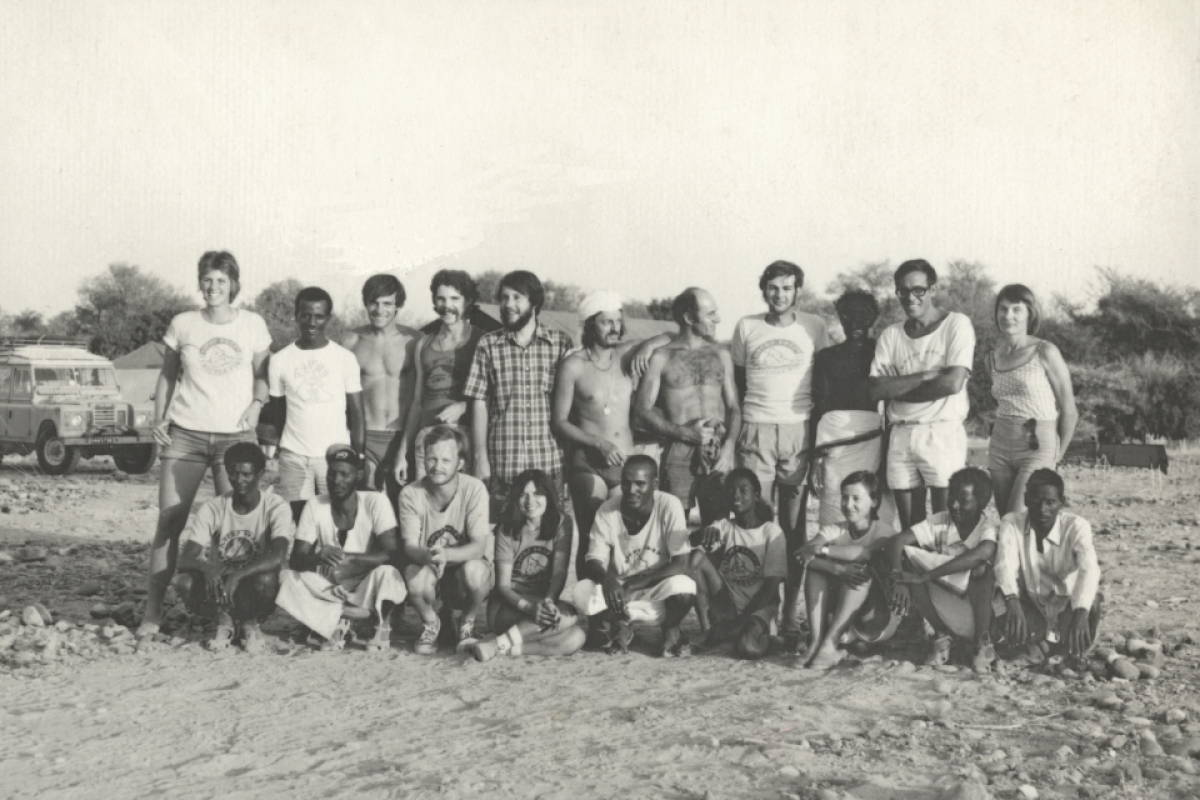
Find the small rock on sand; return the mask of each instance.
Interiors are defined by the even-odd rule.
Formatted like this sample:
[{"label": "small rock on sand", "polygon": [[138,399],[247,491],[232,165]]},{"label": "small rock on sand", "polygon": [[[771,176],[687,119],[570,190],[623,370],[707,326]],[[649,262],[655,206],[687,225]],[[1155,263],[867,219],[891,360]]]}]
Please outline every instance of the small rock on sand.
[{"label": "small rock on sand", "polygon": [[991,796],[983,785],[971,782],[961,781],[946,788],[938,796],[939,800],[991,800]]},{"label": "small rock on sand", "polygon": [[31,605],[24,608],[21,615],[21,619],[24,624],[31,627],[44,627],[45,623],[38,609]]},{"label": "small rock on sand", "polygon": [[1141,673],[1137,666],[1128,660],[1119,658],[1113,661],[1109,664],[1109,671],[1113,676],[1127,680],[1135,680],[1139,678]]},{"label": "small rock on sand", "polygon": [[18,549],[16,554],[17,558],[24,562],[43,561],[49,556],[48,548],[30,545]]},{"label": "small rock on sand", "polygon": [[1177,709],[1171,709],[1165,712],[1164,719],[1167,724],[1179,724],[1185,722],[1187,719],[1187,713],[1181,709],[1175,708]]},{"label": "small rock on sand", "polygon": [[109,607],[103,603],[97,603],[92,606],[89,611],[91,617],[95,619],[102,619],[108,617],[111,612]]},{"label": "small rock on sand", "polygon": [[11,554],[7,552],[0,552],[0,565],[4,565],[13,563],[15,561],[15,557]]},{"label": "small rock on sand", "polygon": [[76,594],[83,596],[93,596],[102,593],[102,586],[100,582],[96,580],[82,582],[76,590]]},{"label": "small rock on sand", "polygon": [[1018,787],[1018,795],[1025,800],[1038,800],[1039,794],[1037,789],[1031,785],[1027,784],[1024,784]]}]

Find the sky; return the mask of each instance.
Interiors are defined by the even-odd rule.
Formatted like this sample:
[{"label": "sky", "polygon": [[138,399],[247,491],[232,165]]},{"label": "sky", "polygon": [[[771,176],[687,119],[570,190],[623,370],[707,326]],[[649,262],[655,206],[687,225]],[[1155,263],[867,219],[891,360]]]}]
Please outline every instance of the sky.
[{"label": "sky", "polygon": [[532,269],[543,277],[645,300],[698,284],[715,292],[727,337],[737,317],[762,310],[756,276],[776,258],[801,264],[809,286],[823,291],[838,273],[871,262],[926,258],[938,267],[955,258],[982,262],[996,279],[1084,300],[1096,290],[1096,265],[1182,285],[1200,282],[1200,3],[1184,1],[859,2],[524,2],[96,2],[7,0],[0,40],[0,260],[6,280],[0,310],[55,313],[73,305],[80,282],[114,262],[133,263],[192,292],[197,260],[205,250],[228,249],[240,260],[244,299],[289,276],[328,288],[338,303],[352,302],[366,275],[393,270],[409,288],[411,312],[428,317],[428,282],[435,268]]}]

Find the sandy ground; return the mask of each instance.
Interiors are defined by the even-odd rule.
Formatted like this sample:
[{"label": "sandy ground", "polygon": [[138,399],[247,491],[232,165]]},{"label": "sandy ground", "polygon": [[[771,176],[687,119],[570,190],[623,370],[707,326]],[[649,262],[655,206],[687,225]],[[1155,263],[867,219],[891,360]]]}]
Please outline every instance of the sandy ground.
[{"label": "sandy ground", "polygon": [[[1113,682],[1099,662],[1082,675],[1056,668],[980,678],[963,669],[914,667],[915,640],[820,675],[795,669],[782,655],[749,665],[719,653],[666,661],[650,657],[656,637],[650,633],[626,657],[584,652],[571,658],[503,660],[480,664],[447,651],[428,659],[411,654],[414,625],[399,626],[389,653],[321,653],[290,639],[295,624],[279,613],[268,626],[278,649],[272,656],[202,650],[203,627],[179,623],[172,642],[151,653],[133,653],[126,630],[140,615],[145,549],[157,513],[155,476],[123,477],[105,460],[86,462],[67,480],[37,476],[28,461],[8,458],[0,469],[0,562],[0,601],[0,798],[138,797],[225,798],[302,797],[780,798],[1071,797],[1197,797],[1200,748],[1200,568],[1200,458],[1177,459],[1168,478],[1141,471],[1072,467],[1065,471],[1074,508],[1095,522],[1109,613],[1101,629],[1110,645],[1134,634],[1164,642],[1158,678]],[[43,603],[61,629],[30,630],[18,620],[33,601]]]}]

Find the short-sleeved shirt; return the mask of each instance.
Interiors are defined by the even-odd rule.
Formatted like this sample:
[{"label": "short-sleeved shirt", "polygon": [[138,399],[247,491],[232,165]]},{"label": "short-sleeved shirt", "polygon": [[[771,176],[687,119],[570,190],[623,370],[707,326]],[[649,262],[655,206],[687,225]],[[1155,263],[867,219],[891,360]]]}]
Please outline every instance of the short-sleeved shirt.
[{"label": "short-sleeved shirt", "polygon": [[272,540],[281,538],[291,542],[296,535],[289,503],[272,491],[264,490],[256,507],[247,514],[239,514],[234,510],[232,491],[209,500],[199,506],[182,539],[182,543],[195,542],[202,546],[205,559],[226,569],[239,569],[254,561],[266,552]]},{"label": "short-sleeved shirt", "polygon": [[571,516],[563,515],[560,525],[551,540],[540,539],[537,532],[529,532],[519,539],[503,532],[497,534],[495,545],[495,563],[505,562],[513,564],[511,582],[514,590],[523,595],[548,596],[555,557],[560,554],[570,558],[574,526]]},{"label": "short-sleeved shirt", "polygon": [[998,536],[996,520],[983,515],[975,528],[964,540],[947,511],[932,515],[912,526],[911,530],[917,539],[918,545],[921,549],[942,555],[956,557],[978,546],[985,541],[997,542]]},{"label": "short-sleeved shirt", "polygon": [[[439,545],[443,547],[457,547],[484,540],[491,550],[488,495],[486,487],[479,479],[460,473],[457,478],[458,486],[449,504],[442,510],[438,510],[425,486],[427,478],[409,485],[402,490],[399,499],[399,521],[404,544],[427,549]],[[492,561],[492,552],[485,552],[485,558]]]},{"label": "short-sleeved shirt", "polygon": [[322,495],[308,501],[303,509],[296,531],[295,540],[326,546],[337,546],[347,553],[370,554],[381,552],[383,548],[379,535],[398,527],[395,515],[385,493],[357,491],[358,509],[353,526],[347,531],[344,543],[339,542],[339,532],[332,515],[331,497]]},{"label": "short-sleeved shirt", "polygon": [[640,531],[631,534],[626,528],[621,511],[621,496],[611,498],[601,505],[594,519],[587,559],[599,561],[607,567],[611,564],[618,575],[632,576],[664,566],[671,558],[690,552],[686,517],[681,503],[674,495],[656,490],[650,515]]},{"label": "short-sleeved shirt", "polygon": [[766,313],[744,317],[736,325],[731,343],[731,355],[734,363],[746,371],[746,393],[743,405],[743,417],[747,422],[775,424],[794,424],[806,422],[812,410],[812,381],[815,352],[830,346],[825,321],[814,314],[798,312],[794,323],[782,328],[766,322]]},{"label": "short-sleeved shirt", "polygon": [[786,578],[787,572],[786,542],[782,529],[772,521],[751,529],[740,528],[731,518],[717,521],[714,526],[720,533],[719,546],[724,549],[718,569],[739,613],[761,589],[767,578]]},{"label": "short-sleeved shirt", "polygon": [[476,349],[464,390],[464,397],[486,401],[488,410],[487,449],[493,475],[509,483],[525,470],[540,469],[553,476],[562,475],[563,455],[561,447],[551,429],[551,395],[558,364],[572,348],[571,338],[562,332],[548,329],[539,323],[527,348],[518,345],[513,333],[502,329],[483,335]]},{"label": "short-sleeved shirt", "polygon": [[321,348],[309,350],[299,349],[294,342],[270,357],[268,370],[270,395],[287,399],[286,423],[279,444],[281,448],[311,458],[324,457],[329,445],[350,442],[346,419],[347,395],[361,392],[360,369],[354,353],[331,340]]},{"label": "short-sleeved shirt", "polygon": [[[923,337],[913,338],[906,333],[903,323],[897,323],[886,328],[879,337],[871,370],[871,377],[893,377],[911,375],[925,371],[953,367],[961,367],[971,370],[974,362],[975,333],[969,318],[959,312],[950,312],[934,331]],[[967,418],[970,410],[966,382],[957,394],[935,400],[918,402],[891,400],[888,405],[888,413],[891,421],[912,424],[936,422],[961,422]]]},{"label": "short-sleeved shirt", "polygon": [[200,311],[183,312],[173,318],[163,338],[163,344],[180,354],[182,370],[168,413],[170,420],[181,428],[208,433],[237,433],[239,421],[253,399],[253,355],[270,349],[271,339],[266,324],[258,314],[245,309],[237,309],[233,320],[225,324],[213,324],[206,321]]},{"label": "short-sleeved shirt", "polygon": [[881,540],[894,536],[897,532],[894,528],[875,519],[863,534],[856,538],[851,534],[849,524],[845,521],[821,526],[818,536],[829,546],[843,546],[856,545],[867,547]]},{"label": "short-sleeved shirt", "polygon": [[467,338],[452,350],[438,350],[432,347],[436,334],[429,335],[422,342],[419,353],[422,372],[422,405],[419,426],[425,427],[437,424],[436,415],[448,405],[464,400],[463,391],[479,340],[484,332],[467,323]]}]

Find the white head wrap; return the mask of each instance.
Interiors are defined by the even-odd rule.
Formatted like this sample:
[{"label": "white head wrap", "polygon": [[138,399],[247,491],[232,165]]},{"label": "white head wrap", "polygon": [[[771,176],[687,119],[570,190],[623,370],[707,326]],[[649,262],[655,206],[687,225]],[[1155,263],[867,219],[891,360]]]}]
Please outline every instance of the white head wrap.
[{"label": "white head wrap", "polygon": [[596,290],[586,295],[580,303],[579,312],[579,319],[581,324],[596,314],[604,312],[616,313],[622,311],[622,303],[620,295],[616,291],[608,290]]}]

